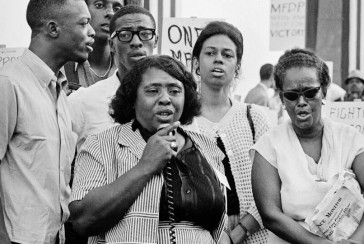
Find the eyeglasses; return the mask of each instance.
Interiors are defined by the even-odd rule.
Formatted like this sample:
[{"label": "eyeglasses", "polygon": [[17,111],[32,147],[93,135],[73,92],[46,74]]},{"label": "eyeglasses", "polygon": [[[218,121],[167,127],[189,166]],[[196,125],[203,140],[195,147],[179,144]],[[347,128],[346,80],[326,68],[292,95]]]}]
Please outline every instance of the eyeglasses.
[{"label": "eyeglasses", "polygon": [[155,35],[155,29],[143,29],[141,30],[134,31],[128,30],[124,30],[114,31],[111,35],[111,39],[112,39],[116,36],[118,37],[119,41],[124,42],[129,42],[133,39],[134,35],[137,35],[141,41],[147,41],[152,39]]},{"label": "eyeglasses", "polygon": [[310,88],[304,91],[298,92],[292,91],[288,91],[282,92],[284,97],[288,100],[291,101],[295,101],[302,95],[303,95],[305,99],[309,99],[309,100],[314,98],[320,89],[321,88],[320,86],[318,87]]}]

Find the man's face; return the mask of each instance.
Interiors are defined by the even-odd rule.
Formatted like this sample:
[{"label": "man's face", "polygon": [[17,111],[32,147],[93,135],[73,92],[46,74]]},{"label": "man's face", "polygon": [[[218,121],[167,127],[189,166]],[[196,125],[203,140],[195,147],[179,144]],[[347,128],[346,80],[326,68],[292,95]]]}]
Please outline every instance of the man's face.
[{"label": "man's face", "polygon": [[82,62],[87,60],[89,52],[93,50],[91,46],[94,41],[93,36],[94,38],[95,33],[93,29],[89,24],[90,18],[90,14],[87,7],[85,1],[68,1],[59,11],[65,14],[61,17],[58,23],[58,29],[59,33],[58,40],[58,45],[62,53],[67,61],[71,61]]},{"label": "man's face", "polygon": [[359,98],[363,92],[364,88],[364,84],[360,79],[356,78],[353,78],[349,80],[347,84],[348,92],[350,94],[351,94],[355,93],[360,94]]},{"label": "man's face", "polygon": [[[137,61],[145,57],[153,54],[153,50],[157,44],[157,36],[155,36],[150,40],[144,41],[140,40],[139,35],[134,35],[131,41],[127,42],[121,42],[116,35],[110,42],[111,48],[115,55],[118,64],[118,68],[119,72],[123,73],[128,71],[134,66]],[[115,31],[125,30],[136,31],[147,29],[154,29],[155,27],[150,17],[144,14],[128,14],[123,16],[116,20],[115,25],[116,26]]]},{"label": "man's face", "polygon": [[109,23],[111,18],[117,10],[118,11],[123,5],[124,0],[89,0],[87,4],[91,15],[91,18],[90,23],[94,30],[95,30],[96,34],[95,38],[100,39],[107,41],[109,37]]}]

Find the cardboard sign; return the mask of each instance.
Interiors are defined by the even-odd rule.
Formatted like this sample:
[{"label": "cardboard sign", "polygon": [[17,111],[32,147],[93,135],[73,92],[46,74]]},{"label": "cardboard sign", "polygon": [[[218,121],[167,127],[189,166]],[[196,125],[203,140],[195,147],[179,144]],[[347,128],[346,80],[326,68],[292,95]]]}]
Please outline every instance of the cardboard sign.
[{"label": "cardboard sign", "polygon": [[322,107],[323,109],[323,116],[331,119],[334,121],[340,122],[352,125],[353,126],[359,130],[363,135],[364,133],[364,102],[327,102],[327,104]]},{"label": "cardboard sign", "polygon": [[161,54],[168,55],[180,61],[185,64],[188,70],[191,71],[192,53],[193,47],[200,33],[205,26],[210,22],[217,19],[210,19],[188,18],[164,18],[163,21],[162,33],[161,44]]},{"label": "cardboard sign", "polygon": [[270,50],[274,51],[279,50],[286,50],[295,47],[305,48],[305,42],[306,4],[306,0],[271,0],[270,27]]},{"label": "cardboard sign", "polygon": [[0,48],[0,68],[8,63],[13,61],[19,58],[23,53],[25,48]]}]

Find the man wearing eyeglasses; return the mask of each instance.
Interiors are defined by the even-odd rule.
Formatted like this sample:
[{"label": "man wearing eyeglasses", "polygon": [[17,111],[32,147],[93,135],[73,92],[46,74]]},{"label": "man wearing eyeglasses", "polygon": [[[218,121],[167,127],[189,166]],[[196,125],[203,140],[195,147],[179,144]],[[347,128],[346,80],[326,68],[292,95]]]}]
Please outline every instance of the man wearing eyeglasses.
[{"label": "man wearing eyeglasses", "polygon": [[132,68],[138,60],[153,54],[153,50],[157,46],[158,36],[155,30],[156,26],[154,18],[149,11],[141,7],[134,5],[128,5],[123,7],[114,15],[110,21],[110,44],[111,50],[114,54],[117,66],[117,72],[107,79],[102,80],[87,88],[81,88],[74,92],[68,97],[72,107],[72,114],[74,121],[74,130],[78,136],[77,149],[79,149],[89,135],[101,132],[109,128],[115,124],[109,115],[109,104],[126,72]]}]

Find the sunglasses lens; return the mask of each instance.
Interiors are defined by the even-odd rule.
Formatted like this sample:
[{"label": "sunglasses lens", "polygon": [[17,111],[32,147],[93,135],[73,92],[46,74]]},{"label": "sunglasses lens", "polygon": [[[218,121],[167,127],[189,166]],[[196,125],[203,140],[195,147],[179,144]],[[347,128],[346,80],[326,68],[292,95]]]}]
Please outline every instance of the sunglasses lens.
[{"label": "sunglasses lens", "polygon": [[295,101],[298,97],[298,93],[292,92],[284,92],[283,94],[286,99],[291,101]]},{"label": "sunglasses lens", "polygon": [[309,99],[311,99],[315,97],[319,90],[319,88],[313,88],[315,89],[310,89],[304,92],[304,96]]}]

